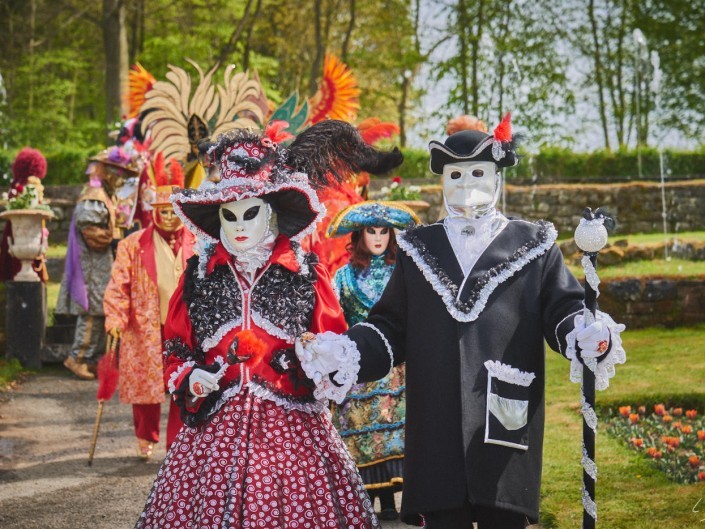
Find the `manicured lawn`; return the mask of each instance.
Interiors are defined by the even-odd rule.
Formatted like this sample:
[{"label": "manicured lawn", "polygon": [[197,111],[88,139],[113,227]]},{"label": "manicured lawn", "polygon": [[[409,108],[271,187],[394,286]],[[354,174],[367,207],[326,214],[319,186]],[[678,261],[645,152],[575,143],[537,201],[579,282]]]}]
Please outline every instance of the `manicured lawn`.
[{"label": "manicured lawn", "polygon": [[67,244],[58,244],[56,245],[50,245],[47,250],[46,255],[47,258],[61,258],[65,257],[67,250]]},{"label": "manicured lawn", "polygon": [[[635,261],[627,262],[619,265],[609,266],[602,266],[598,268],[598,275],[602,278],[649,276],[659,276],[692,277],[705,275],[705,261],[692,261],[681,259],[672,259],[668,261],[661,259],[652,259],[654,260]],[[574,275],[579,278],[583,277],[584,273],[581,266],[572,266],[571,264],[570,268]]]},{"label": "manicured lawn", "polygon": [[[659,243],[663,242],[665,238],[662,232],[642,234],[617,234],[610,237],[608,243],[612,244],[616,241],[626,239],[630,244],[635,245]],[[689,232],[669,233],[668,238],[672,244],[674,237],[680,242],[687,241],[696,242],[705,241],[705,231],[693,231]],[[560,243],[573,238],[572,237],[562,237],[556,242]]]},{"label": "manicured lawn", "polygon": [[[644,456],[631,450],[619,440],[607,435],[602,421],[598,430],[596,459],[598,466],[597,499],[598,509],[598,526],[607,529],[672,529],[705,527],[705,505],[705,482],[691,485],[678,485],[654,468]],[[616,376],[606,391],[598,393],[597,404],[602,406],[639,401],[705,402],[705,326],[670,330],[653,329],[625,332],[624,341],[628,359],[627,364],[618,367]],[[582,424],[579,412],[579,385],[569,382],[569,363],[559,355],[548,351],[547,356],[547,383],[546,392],[547,412],[542,495],[542,519],[545,528],[578,529],[582,520],[580,452]],[[691,512],[700,498],[699,513]]]}]

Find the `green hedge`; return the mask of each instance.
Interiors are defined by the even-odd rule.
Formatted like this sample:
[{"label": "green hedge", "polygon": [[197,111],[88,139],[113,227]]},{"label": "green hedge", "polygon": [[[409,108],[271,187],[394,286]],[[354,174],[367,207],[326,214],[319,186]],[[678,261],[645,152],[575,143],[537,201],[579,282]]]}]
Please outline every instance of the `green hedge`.
[{"label": "green hedge", "polygon": [[[526,153],[518,166],[507,170],[508,179],[534,179],[539,183],[562,182],[578,182],[638,179],[638,165],[636,150],[610,152],[603,150],[586,153],[576,153],[563,148],[548,147],[535,154]],[[46,185],[84,183],[86,163],[89,156],[100,151],[101,147],[97,146],[90,149],[66,147],[45,152],[48,165]],[[664,152],[667,174],[671,177],[701,177],[705,175],[705,146],[695,151],[682,151],[668,150]],[[396,172],[405,179],[433,178],[429,168],[429,154],[427,150],[406,148],[403,151],[405,162]],[[660,176],[658,150],[644,147],[641,151],[643,178],[656,179]],[[0,173],[11,178],[10,167],[17,150],[9,151],[0,150]]]},{"label": "green hedge", "polygon": [[[610,152],[603,150],[586,153],[576,153],[564,148],[548,147],[535,154],[524,153],[518,166],[507,170],[507,178],[535,179],[540,182],[582,181],[615,179],[620,180],[638,180],[638,155],[636,150]],[[705,177],[705,146],[695,151],[684,151],[668,150],[664,151],[665,168],[669,177]],[[401,176],[408,179],[423,178],[432,178],[429,168],[429,155],[426,150],[416,149],[402,149],[406,161],[398,171]],[[659,155],[657,150],[652,148],[642,148],[641,152],[642,168],[642,177],[648,179],[657,179],[660,175]]]},{"label": "green hedge", "polygon": [[[86,181],[85,173],[88,157],[102,150],[100,146],[86,149],[66,146],[61,149],[42,151],[47,160],[47,174],[43,184],[47,185],[80,184]],[[8,179],[3,182],[6,186],[11,178],[11,164],[19,149],[11,151],[0,150],[0,173]]]}]

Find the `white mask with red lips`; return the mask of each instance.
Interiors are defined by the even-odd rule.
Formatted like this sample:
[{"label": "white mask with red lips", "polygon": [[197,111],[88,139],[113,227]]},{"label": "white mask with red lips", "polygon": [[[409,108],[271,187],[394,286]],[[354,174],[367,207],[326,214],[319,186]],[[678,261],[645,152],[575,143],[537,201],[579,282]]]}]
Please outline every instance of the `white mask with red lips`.
[{"label": "white mask with red lips", "polygon": [[225,203],[220,206],[219,215],[221,225],[220,236],[221,241],[226,249],[234,258],[234,266],[248,277],[252,276],[257,270],[265,265],[271,255],[277,233],[275,216],[270,205],[260,198],[255,197],[233,202]]}]

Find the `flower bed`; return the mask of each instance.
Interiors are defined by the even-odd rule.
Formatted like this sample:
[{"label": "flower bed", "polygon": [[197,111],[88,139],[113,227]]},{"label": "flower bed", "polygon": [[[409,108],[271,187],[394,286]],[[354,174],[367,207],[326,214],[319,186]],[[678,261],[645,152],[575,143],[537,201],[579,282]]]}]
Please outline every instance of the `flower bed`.
[{"label": "flower bed", "polygon": [[607,424],[607,431],[627,444],[633,449],[652,461],[655,466],[675,481],[681,483],[692,483],[705,480],[705,418],[698,410],[679,407],[666,408],[665,404],[655,404],[651,410],[642,405],[637,406],[627,405],[607,409],[603,417]]}]

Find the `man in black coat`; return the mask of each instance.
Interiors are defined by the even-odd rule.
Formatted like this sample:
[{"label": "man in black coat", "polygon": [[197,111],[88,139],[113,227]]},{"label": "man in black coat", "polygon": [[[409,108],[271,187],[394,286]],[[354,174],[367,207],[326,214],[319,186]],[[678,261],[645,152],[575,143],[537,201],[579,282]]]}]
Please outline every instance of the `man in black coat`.
[{"label": "man in black coat", "polygon": [[432,172],[442,175],[447,219],[399,234],[396,268],[383,294],[366,321],[349,329],[346,342],[329,334],[303,337],[297,349],[305,371],[318,385],[318,396],[340,400],[352,383],[376,380],[386,375],[391,366],[406,361],[407,414],[402,520],[419,524],[422,515],[428,529],[468,529],[475,520],[480,529],[516,529],[538,521],[544,421],[545,342],[578,365],[581,358],[599,358],[597,387],[604,387],[614,372],[613,364],[625,361],[619,333],[623,328],[602,312],[590,326],[583,323],[584,290],[569,271],[555,242],[557,234],[552,224],[506,218],[494,208],[502,190],[499,169],[518,163],[508,117],[490,135],[479,131],[464,131],[451,135],[444,143],[430,142]]}]

